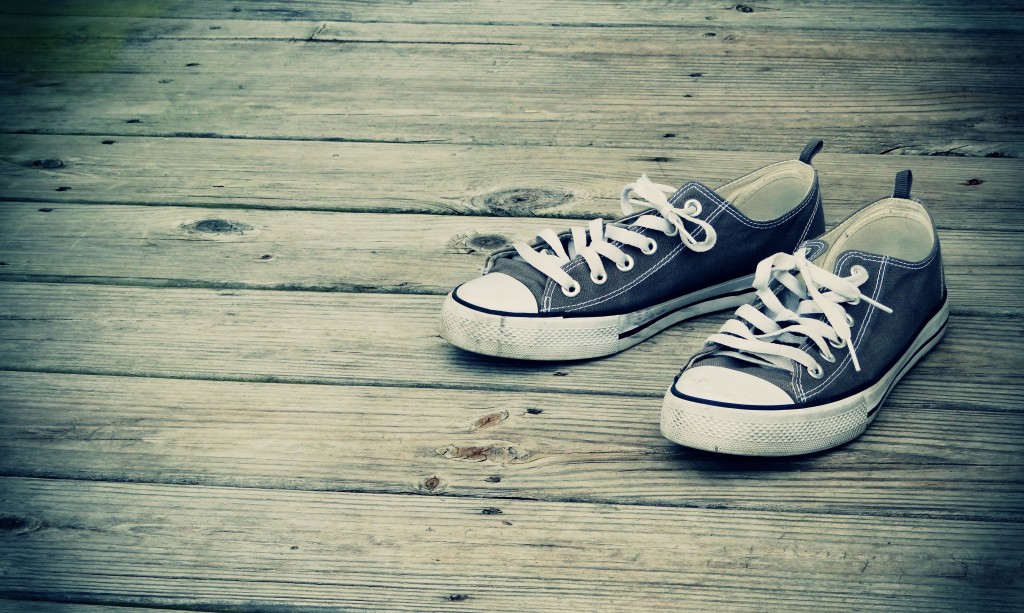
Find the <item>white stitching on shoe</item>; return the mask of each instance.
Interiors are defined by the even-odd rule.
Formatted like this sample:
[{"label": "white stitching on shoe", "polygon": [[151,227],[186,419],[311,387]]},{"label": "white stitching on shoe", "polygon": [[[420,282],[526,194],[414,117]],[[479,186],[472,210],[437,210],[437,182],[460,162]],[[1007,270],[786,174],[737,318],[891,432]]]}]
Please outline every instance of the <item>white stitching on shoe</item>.
[{"label": "white stitching on shoe", "polygon": [[[779,226],[798,214],[810,204],[817,202],[820,192],[816,183],[812,185],[811,193],[796,207],[780,218],[767,222],[757,222],[739,214],[730,203],[697,182],[683,186],[669,201],[674,205],[681,199],[684,190],[691,187],[714,203],[716,208],[706,219],[707,224],[713,221],[724,212],[742,224],[758,230]],[[611,293],[583,302],[574,303],[566,312],[576,311],[588,306],[604,303],[631,289],[662,268],[681,251],[675,248],[644,273],[625,286]],[[548,279],[541,299],[541,312],[550,312],[554,294],[554,287],[558,284]],[[575,257],[573,261],[562,267],[567,274],[573,272],[586,261]],[[801,243],[806,236],[814,218],[813,211],[797,244]],[[638,233],[646,235],[643,231],[633,230]],[[698,234],[703,229],[697,229]],[[617,242],[612,243],[621,246]]]},{"label": "white stitching on shoe", "polygon": [[[622,287],[608,294],[594,298],[590,300],[578,303],[574,303],[573,307],[566,309],[566,312],[577,311],[584,307],[594,304],[600,304],[608,301],[631,289],[665,266],[671,260],[677,255],[684,250],[685,245],[681,243],[657,263],[652,267]],[[707,224],[711,222],[726,208],[720,205],[706,220]]]},{"label": "white stitching on shoe", "polygon": [[[852,354],[848,352],[839,366],[831,374],[812,388],[804,392],[801,384],[802,400],[806,399],[827,385],[845,369],[852,359]],[[870,256],[866,254],[859,254],[865,260],[880,262],[879,274],[871,298],[877,300],[882,288],[888,257],[884,255],[880,258]],[[873,315],[878,309],[870,304],[868,310],[856,337],[852,343],[854,350],[859,348]],[[836,270],[840,271],[841,267],[837,262]],[[848,252],[844,257],[852,254],[858,252]],[[798,375],[802,377],[802,371]]]}]

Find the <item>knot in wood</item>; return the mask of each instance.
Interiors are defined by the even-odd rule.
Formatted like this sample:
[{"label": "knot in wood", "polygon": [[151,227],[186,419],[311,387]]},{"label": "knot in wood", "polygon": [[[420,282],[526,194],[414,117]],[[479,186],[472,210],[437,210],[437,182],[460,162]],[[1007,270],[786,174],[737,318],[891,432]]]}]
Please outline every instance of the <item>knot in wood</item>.
[{"label": "knot in wood", "polygon": [[180,226],[184,231],[196,233],[221,235],[226,234],[243,234],[253,228],[249,225],[222,219],[213,218],[201,220]]},{"label": "knot in wood", "polygon": [[490,462],[500,464],[515,464],[529,462],[533,454],[526,450],[520,449],[513,444],[492,443],[490,444],[474,444],[458,445],[454,444],[441,448],[436,449],[435,453],[447,459],[460,460],[466,460],[478,462]]},{"label": "knot in wood", "polygon": [[494,251],[506,247],[509,243],[507,238],[498,234],[484,234],[474,236],[468,239],[467,244],[470,247],[482,251]]},{"label": "knot in wood", "polygon": [[421,484],[421,489],[428,492],[432,492],[436,490],[441,483],[441,479],[436,476],[430,476],[425,479]]},{"label": "knot in wood", "polygon": [[65,167],[65,163],[59,159],[40,159],[38,160],[34,160],[25,164],[28,167],[44,169],[59,169]]},{"label": "knot in wood", "polygon": [[479,430],[497,425],[509,418],[509,411],[505,410],[485,415],[477,419],[473,424],[471,430]]},{"label": "knot in wood", "polygon": [[0,534],[5,534],[14,535],[28,533],[42,528],[42,522],[35,518],[27,516],[22,516],[4,513],[6,514],[0,514]]},{"label": "knot in wood", "polygon": [[509,245],[511,241],[507,238],[498,234],[457,234],[449,242],[446,251],[448,253],[466,255],[480,253],[489,253],[503,248]]},{"label": "knot in wood", "polygon": [[519,216],[528,215],[544,209],[555,207],[565,203],[572,199],[572,194],[562,191],[543,188],[512,188],[490,192],[473,198],[473,205],[477,208],[482,208],[495,215],[512,216]]}]

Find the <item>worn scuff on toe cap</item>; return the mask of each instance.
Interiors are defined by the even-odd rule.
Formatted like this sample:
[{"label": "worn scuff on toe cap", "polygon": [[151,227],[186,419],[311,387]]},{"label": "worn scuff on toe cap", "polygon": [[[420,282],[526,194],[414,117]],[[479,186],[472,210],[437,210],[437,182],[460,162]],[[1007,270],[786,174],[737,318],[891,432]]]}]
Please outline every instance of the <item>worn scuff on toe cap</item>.
[{"label": "worn scuff on toe cap", "polygon": [[788,393],[768,381],[744,372],[717,366],[698,366],[683,372],[674,385],[679,393],[693,398],[722,403],[763,406],[772,405],[790,405],[795,403]]},{"label": "worn scuff on toe cap", "polygon": [[495,272],[483,276],[468,282],[457,288],[454,293],[456,298],[468,306],[507,313],[538,314],[538,305],[533,293],[527,286],[520,281],[506,274]]}]

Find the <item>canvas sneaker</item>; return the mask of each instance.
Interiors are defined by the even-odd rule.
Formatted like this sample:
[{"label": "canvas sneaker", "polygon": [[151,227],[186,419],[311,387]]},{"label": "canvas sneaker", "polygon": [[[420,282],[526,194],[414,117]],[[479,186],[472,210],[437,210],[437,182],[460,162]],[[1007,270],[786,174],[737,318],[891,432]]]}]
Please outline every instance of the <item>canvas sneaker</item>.
[{"label": "canvas sneaker", "polygon": [[865,430],[896,383],[941,339],[946,327],[948,308],[939,240],[931,216],[920,203],[910,199],[911,175],[909,170],[898,173],[893,196],[866,206],[821,238],[804,242],[795,253],[778,253],[758,263],[753,283],[757,296],[751,304],[741,306],[679,374],[665,396],[661,421],[662,433],[671,440],[690,447],[731,454],[767,456],[794,455],[822,450],[847,442]]},{"label": "canvas sneaker", "polygon": [[653,183],[646,175],[625,187],[620,198],[624,217],[613,223],[600,219],[557,235],[552,229],[541,231],[535,244],[522,242],[491,254],[480,277],[455,288],[444,301],[440,330],[442,337],[460,348],[487,355],[534,360],[584,359],[612,354],[634,345],[679,321],[709,312],[738,306],[751,298],[751,272],[757,261],[781,249],[788,250],[825,231],[817,173],[810,163],[823,144],[818,140],[809,142],[797,159],[771,164],[714,190],[698,182],[689,182],[678,189]]}]

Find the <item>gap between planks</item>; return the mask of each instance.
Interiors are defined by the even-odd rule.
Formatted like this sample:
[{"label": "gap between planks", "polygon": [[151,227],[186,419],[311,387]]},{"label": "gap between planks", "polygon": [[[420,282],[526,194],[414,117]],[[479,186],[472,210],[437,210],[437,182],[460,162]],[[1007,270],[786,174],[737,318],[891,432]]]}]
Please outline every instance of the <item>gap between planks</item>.
[{"label": "gap between planks", "polygon": [[[279,209],[587,218],[620,216],[619,197],[623,185],[644,173],[671,185],[694,179],[716,187],[767,164],[795,157],[803,142],[793,142],[787,152],[701,151],[674,147],[657,150],[606,148],[567,148],[493,145],[473,146],[266,141],[176,138],[18,135],[5,137],[0,185],[4,201],[19,201]],[[872,201],[891,193],[894,174],[907,167],[915,171],[915,194],[930,207],[941,229],[1023,229],[1017,198],[1023,186],[1024,162],[1018,160],[832,153],[828,141],[824,152],[815,159],[826,203],[826,220],[832,225]]]},{"label": "gap between planks", "polygon": [[110,0],[100,3],[78,0],[55,4],[8,0],[4,5],[4,12],[42,17],[100,17],[156,19],[167,17],[194,20],[219,20],[229,24],[238,21],[338,21],[395,26],[406,24],[434,24],[450,26],[485,25],[540,25],[548,27],[585,27],[601,30],[640,26],[671,29],[690,25],[773,29],[810,28],[831,31],[881,30],[939,32],[948,30],[994,32],[1018,29],[1014,3],[989,3],[966,5],[956,1],[921,2],[896,8],[889,2],[840,3],[824,5],[817,3],[725,4],[712,0],[684,3],[646,3],[642,12],[622,3],[585,1],[557,2],[526,0],[510,5],[498,2],[434,1],[427,8],[405,2],[344,3],[342,9],[336,1],[307,0],[300,5],[284,1],[240,0],[227,5],[198,4],[181,0],[140,5],[130,0]]},{"label": "gap between planks", "polygon": [[[0,90],[13,94],[0,100],[7,132],[197,134],[245,137],[339,138],[357,141],[424,141],[554,145],[659,146],[668,132],[693,149],[769,148],[780,140],[805,140],[811,135],[830,137],[837,149],[851,151],[953,152],[974,155],[1015,156],[1020,153],[1021,129],[1016,120],[1019,97],[1007,88],[1019,81],[1020,68],[981,57],[964,64],[937,65],[890,61],[828,60],[830,81],[822,83],[822,72],[790,50],[772,58],[740,60],[732,56],[686,58],[650,54],[640,63],[635,56],[579,54],[575,61],[514,47],[419,45],[417,53],[398,45],[357,46],[342,53],[325,45],[279,45],[240,41],[180,41],[135,41],[121,49],[87,40],[78,49],[52,45],[37,51],[14,45],[6,62],[17,70],[0,79]],[[236,58],[256,53],[262,58],[260,70],[239,70]],[[772,113],[772,135],[764,135],[763,114]],[[321,70],[296,73],[295,65],[317,65]],[[203,115],[203,132],[196,132],[196,115]],[[624,109],[645,109],[631,118]],[[190,100],[188,105],[168,104],[175,99]]]},{"label": "gap between planks", "polygon": [[316,600],[309,605],[366,606],[385,602],[423,611],[464,601],[483,609],[565,610],[567,605],[589,611],[597,607],[722,610],[763,602],[765,589],[788,608],[890,608],[896,593],[906,611],[985,604],[986,610],[1013,610],[1020,597],[1013,585],[1021,575],[1014,554],[1024,535],[1019,524],[841,516],[518,501],[503,501],[492,507],[481,501],[454,498],[237,489],[2,478],[0,484],[18,538],[0,539],[0,547],[11,564],[1,596],[31,597],[70,592],[85,601],[137,605],[263,606]]},{"label": "gap between planks", "polygon": [[7,372],[0,382],[5,409],[0,416],[2,471],[7,476],[229,487],[433,495],[637,505],[1021,522],[1021,423],[1013,414],[943,408],[919,408],[900,400],[888,404],[872,428],[854,442],[824,453],[791,458],[746,458],[717,455],[676,446],[658,432],[659,400],[572,393],[519,392],[513,396],[499,391],[314,386]]},{"label": "gap between planks", "polygon": [[[61,204],[49,207],[13,202],[0,205],[0,214],[9,229],[0,245],[0,281],[93,283],[129,286],[393,293],[443,295],[457,285],[478,275],[488,253],[519,240],[531,240],[539,229],[553,224],[552,220],[395,214],[272,211],[198,210],[188,207],[152,207]],[[954,313],[1014,316],[1024,312],[1024,299],[1014,289],[1024,277],[1024,248],[1016,232],[948,231],[940,234]]]},{"label": "gap between planks", "polygon": [[[0,283],[0,298],[6,306],[0,322],[0,369],[278,382],[360,384],[384,381],[395,386],[585,392],[660,397],[686,357],[693,354],[724,319],[721,313],[686,321],[626,352],[603,359],[578,362],[519,362],[469,354],[447,344],[436,333],[441,299],[433,296],[234,291],[55,284]],[[1015,339],[992,325],[990,317],[960,316],[954,319],[942,344],[928,355],[895,390],[892,399],[904,398],[919,406],[977,407],[997,406],[1020,410],[1022,361]],[[622,385],[620,373],[630,373],[629,385]]]}]

